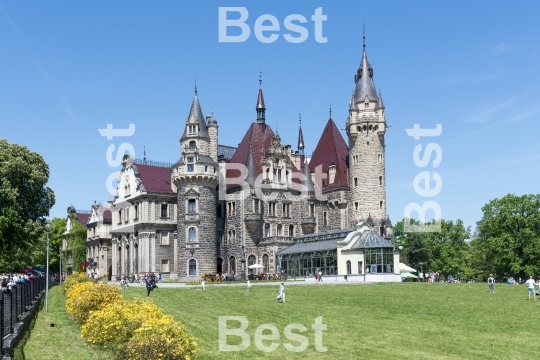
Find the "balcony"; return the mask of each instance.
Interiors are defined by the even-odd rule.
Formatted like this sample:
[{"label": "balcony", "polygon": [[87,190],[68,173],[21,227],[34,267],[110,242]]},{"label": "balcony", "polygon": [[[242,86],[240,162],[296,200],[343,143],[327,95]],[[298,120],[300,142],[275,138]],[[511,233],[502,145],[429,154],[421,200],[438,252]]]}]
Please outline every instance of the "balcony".
[{"label": "balcony", "polygon": [[185,216],[185,221],[189,223],[198,223],[199,221],[199,214],[197,213],[187,213]]},{"label": "balcony", "polygon": [[244,215],[244,220],[247,230],[252,233],[257,233],[259,230],[262,223],[262,214],[260,213],[250,213]]},{"label": "balcony", "polygon": [[267,237],[262,237],[259,243],[261,245],[270,246],[274,246],[293,245],[294,243],[293,237],[287,236],[271,236]]},{"label": "balcony", "polygon": [[303,234],[310,234],[314,233],[316,225],[316,221],[315,217],[307,217],[309,218],[304,218],[301,223],[302,230]]}]

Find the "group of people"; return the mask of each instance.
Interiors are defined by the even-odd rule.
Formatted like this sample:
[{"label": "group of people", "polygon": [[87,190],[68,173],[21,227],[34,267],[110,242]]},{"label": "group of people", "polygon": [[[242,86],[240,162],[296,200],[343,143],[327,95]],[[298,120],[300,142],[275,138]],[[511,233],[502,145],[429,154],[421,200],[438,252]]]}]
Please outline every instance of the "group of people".
[{"label": "group of people", "polygon": [[[439,282],[440,278],[440,276],[438,272],[434,272],[430,271],[430,272],[425,274],[421,271],[418,276],[418,281],[421,282],[428,282],[432,283]],[[447,284],[448,283],[460,283],[461,281],[461,276],[458,272],[454,278],[453,275],[449,274],[446,279]],[[443,283],[444,281],[444,276],[442,281]]]},{"label": "group of people", "polygon": [[[532,295],[536,301],[536,295],[540,295],[540,278],[536,283],[532,276],[528,277],[530,278],[524,283],[527,285],[528,294],[528,298],[530,301]],[[490,274],[490,275],[487,282],[488,282],[488,288],[490,293],[494,293],[494,289],[495,279],[494,279],[492,274]],[[520,283],[515,281],[512,277],[509,277],[507,283],[507,284],[512,285],[519,285]],[[537,285],[539,289],[535,291],[535,285]]]},{"label": "group of people", "polygon": [[1,291],[11,291],[12,287],[19,283],[23,283],[32,281],[36,280],[36,276],[32,273],[28,274],[29,273],[15,273],[13,274],[2,274],[1,278],[0,287]]}]

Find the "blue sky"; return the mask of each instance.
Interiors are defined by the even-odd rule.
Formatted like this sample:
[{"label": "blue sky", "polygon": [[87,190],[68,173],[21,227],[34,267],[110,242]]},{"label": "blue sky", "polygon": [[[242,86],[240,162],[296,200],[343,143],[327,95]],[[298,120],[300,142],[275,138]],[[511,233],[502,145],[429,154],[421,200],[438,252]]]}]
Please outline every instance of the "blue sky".
[{"label": "blue sky", "polygon": [[[250,2],[241,0],[196,2],[12,2],[0,1],[0,137],[42,154],[51,167],[50,185],[57,196],[51,216],[65,217],[68,205],[87,210],[94,201],[103,202],[110,198],[105,186],[108,175],[120,169],[108,166],[106,159],[107,146],[127,142],[135,147],[137,157],[142,157],[143,143],[151,160],[173,162],[179,159],[179,141],[191,102],[195,77],[204,114],[213,112],[219,123],[219,143],[236,146],[255,117],[259,70],[263,71],[263,86],[267,110],[267,123],[279,131],[283,141],[296,145],[299,111],[302,115],[306,150],[312,153],[328,118],[329,107],[338,126],[344,128],[353,81],[362,53],[362,20],[366,24],[367,54],[374,71],[374,81],[383,94],[389,126],[386,136],[387,199],[388,211],[393,222],[402,218],[406,204],[434,200],[441,206],[443,219],[461,219],[472,227],[481,217],[481,207],[490,200],[509,194],[538,193],[540,170],[540,142],[536,141],[540,128],[540,2],[455,2],[296,1]],[[308,39],[299,45],[286,42],[282,35],[272,44],[259,43],[252,31],[258,15],[273,14],[282,23],[289,14],[301,14],[309,20],[318,6],[328,18],[322,25],[327,44],[315,41],[313,22],[307,21]],[[415,175],[432,167],[420,168],[413,163],[413,149],[419,142],[425,146],[432,141],[440,145],[444,156],[437,170],[443,180],[442,191],[431,199],[416,195],[412,183]],[[250,39],[241,43],[218,43],[218,8],[222,6],[243,6],[249,11]],[[428,128],[442,123],[443,133],[437,138],[415,141],[404,132],[416,123]],[[109,140],[99,135],[98,129],[112,123],[115,128],[126,128],[131,122],[137,127],[134,136]]]}]

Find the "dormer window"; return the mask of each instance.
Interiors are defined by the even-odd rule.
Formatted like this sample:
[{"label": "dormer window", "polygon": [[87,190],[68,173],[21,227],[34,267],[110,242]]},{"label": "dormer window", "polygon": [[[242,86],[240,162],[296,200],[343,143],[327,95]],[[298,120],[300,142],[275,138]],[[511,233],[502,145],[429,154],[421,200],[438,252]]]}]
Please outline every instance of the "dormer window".
[{"label": "dormer window", "polygon": [[193,140],[189,142],[189,148],[196,148],[196,141]]},{"label": "dormer window", "polygon": [[275,159],[274,162],[275,165],[279,165],[279,159]]},{"label": "dormer window", "polygon": [[369,108],[369,103],[367,102],[365,102],[364,106],[365,104],[365,108]]},{"label": "dormer window", "polygon": [[197,132],[197,126],[195,125],[189,125],[188,128],[188,133],[192,134],[196,134]]}]

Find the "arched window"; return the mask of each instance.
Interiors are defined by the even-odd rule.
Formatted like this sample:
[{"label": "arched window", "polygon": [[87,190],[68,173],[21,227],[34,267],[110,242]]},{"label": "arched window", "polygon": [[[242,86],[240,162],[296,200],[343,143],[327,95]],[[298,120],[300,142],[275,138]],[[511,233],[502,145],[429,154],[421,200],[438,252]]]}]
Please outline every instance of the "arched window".
[{"label": "arched window", "polygon": [[235,274],[236,272],[236,263],[234,255],[229,258],[229,273]]},{"label": "arched window", "polygon": [[267,222],[267,224],[265,224],[264,231],[264,237],[270,237],[270,226]]},{"label": "arched window", "polygon": [[279,236],[282,236],[282,226],[283,225],[279,224],[277,226],[277,234],[275,235]]},{"label": "arched window", "polygon": [[348,260],[346,263],[347,269],[347,274],[351,274],[351,261]]},{"label": "arched window", "polygon": [[189,142],[189,147],[192,148],[196,148],[196,141],[193,140]]},{"label": "arched window", "polygon": [[290,237],[294,236],[294,225],[290,224],[292,225],[289,225],[289,235]]},{"label": "arched window", "polygon": [[264,271],[265,273],[269,273],[269,256],[266,254],[264,254],[262,258],[263,265],[264,267]]},{"label": "arched window", "polygon": [[189,275],[191,276],[195,276],[197,275],[197,271],[196,260],[192,259],[190,260],[189,261]]},{"label": "arched window", "polygon": [[256,263],[256,259],[254,255],[250,255],[248,258],[248,265],[249,274],[254,274],[256,272],[255,269],[251,268],[249,268],[249,266],[254,265]]},{"label": "arched window", "polygon": [[194,227],[190,227],[188,231],[188,236],[189,242],[195,242],[197,241],[197,237],[196,228]]}]

